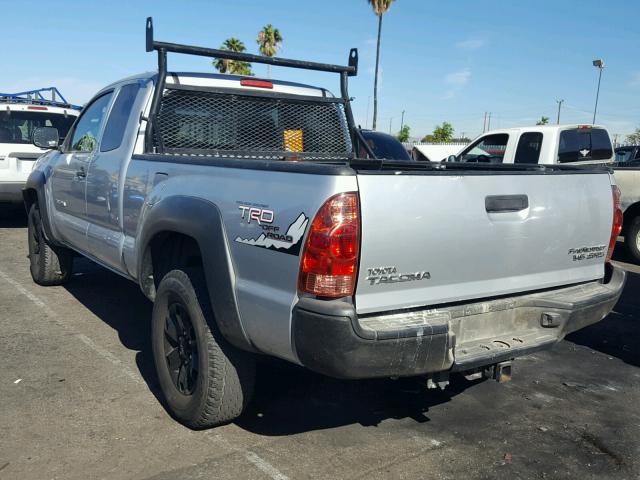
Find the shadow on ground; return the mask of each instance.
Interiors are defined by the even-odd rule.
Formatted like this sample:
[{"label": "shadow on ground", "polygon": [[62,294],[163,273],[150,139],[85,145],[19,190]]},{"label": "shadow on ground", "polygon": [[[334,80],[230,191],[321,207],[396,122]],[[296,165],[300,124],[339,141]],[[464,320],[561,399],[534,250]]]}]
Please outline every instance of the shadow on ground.
[{"label": "shadow on ground", "polygon": [[24,206],[19,204],[16,205],[12,204],[6,204],[0,203],[0,228],[23,228],[27,226],[27,217]]},{"label": "shadow on ground", "polygon": [[[412,419],[419,423],[430,421],[427,413],[431,407],[444,403],[479,382],[471,382],[461,377],[453,379],[451,386],[444,391],[426,389],[424,378],[392,380],[343,381],[322,376],[286,362],[268,358],[260,358],[254,399],[243,416],[235,422],[242,428],[261,435],[278,436],[355,424],[374,426],[387,419]],[[137,366],[150,391],[162,402],[156,379],[149,335],[152,305],[143,295],[135,284],[83,258],[75,260],[74,279],[65,287],[73,296],[99,318],[117,331],[121,342],[126,348],[136,351]],[[640,366],[640,329],[636,320],[640,312],[640,301],[634,293],[640,288],[640,274],[629,273],[627,285],[614,312],[601,322],[568,336],[567,340],[619,358],[632,365]]]},{"label": "shadow on ground", "polygon": [[[618,358],[633,366],[640,366],[640,274],[627,271],[627,282],[621,297],[611,313],[603,320],[587,328],[578,331],[566,337],[567,340]],[[615,258],[620,261],[620,257]]]},{"label": "shadow on ground", "polygon": [[[445,391],[426,389],[424,379],[346,381],[329,378],[277,359],[260,357],[254,399],[244,415],[236,423],[242,428],[261,435],[285,435],[357,423],[366,426],[376,425],[387,419],[411,418],[420,423],[428,421],[426,414],[430,407],[449,401],[453,397],[476,383],[468,381],[462,377],[454,379],[450,388]],[[83,258],[75,259],[73,279],[65,287],[72,295],[95,315],[115,330],[124,346],[137,352],[136,363],[141,375],[156,398],[162,403],[155,373],[149,333],[152,305],[133,283]]]}]

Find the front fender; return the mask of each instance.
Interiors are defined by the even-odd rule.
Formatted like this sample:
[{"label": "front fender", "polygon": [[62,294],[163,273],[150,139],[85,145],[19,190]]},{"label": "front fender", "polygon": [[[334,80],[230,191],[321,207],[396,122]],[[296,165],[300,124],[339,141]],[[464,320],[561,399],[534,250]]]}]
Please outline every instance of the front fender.
[{"label": "front fender", "polygon": [[221,214],[217,206],[209,201],[189,196],[169,196],[150,207],[143,219],[139,237],[137,257],[137,275],[142,275],[144,257],[154,236],[162,232],[173,232],[183,234],[194,238],[198,244],[202,257],[204,271],[211,305],[219,328],[227,340],[238,348],[251,351],[255,351],[242,325],[235,295],[235,270],[231,256]]}]

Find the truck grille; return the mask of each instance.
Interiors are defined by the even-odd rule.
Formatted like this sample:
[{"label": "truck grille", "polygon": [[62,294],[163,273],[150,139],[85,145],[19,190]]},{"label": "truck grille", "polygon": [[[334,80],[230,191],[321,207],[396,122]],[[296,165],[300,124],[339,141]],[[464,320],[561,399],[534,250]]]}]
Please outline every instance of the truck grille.
[{"label": "truck grille", "polygon": [[342,100],[320,97],[316,100],[305,97],[298,99],[287,96],[258,96],[184,89],[166,88],[156,124],[154,143],[157,151],[167,153],[266,158],[298,157],[305,158],[350,158],[352,150]]}]

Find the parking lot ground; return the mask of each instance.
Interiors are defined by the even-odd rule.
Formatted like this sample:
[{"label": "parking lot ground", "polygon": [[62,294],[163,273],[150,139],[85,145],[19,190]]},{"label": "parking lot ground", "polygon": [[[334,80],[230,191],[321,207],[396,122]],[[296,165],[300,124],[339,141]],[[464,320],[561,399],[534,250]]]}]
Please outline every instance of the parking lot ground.
[{"label": "parking lot ground", "polygon": [[0,371],[0,479],[87,479],[94,478],[215,479],[382,478],[430,478],[439,479],[524,478],[636,479],[640,477],[640,267],[622,263],[630,272],[625,292],[614,312],[598,324],[572,335],[551,350],[517,359],[511,383],[457,379],[444,391],[428,391],[421,379],[361,381],[336,381],[278,361],[265,361],[260,365],[255,399],[244,416],[234,423],[206,431],[189,431],[170,418],[158,400],[148,336],[151,306],[134,284],[85,260],[76,260],[74,279],[65,287],[42,288],[31,282],[26,255],[25,217],[20,212],[0,218],[0,349],[3,367]]}]

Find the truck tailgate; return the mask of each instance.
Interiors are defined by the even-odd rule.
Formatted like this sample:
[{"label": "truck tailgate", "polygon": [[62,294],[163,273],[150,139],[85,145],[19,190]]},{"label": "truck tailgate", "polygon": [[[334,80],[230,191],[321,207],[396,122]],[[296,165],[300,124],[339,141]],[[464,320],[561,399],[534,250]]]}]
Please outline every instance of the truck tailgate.
[{"label": "truck tailgate", "polygon": [[362,314],[403,308],[418,307],[496,296],[582,282],[603,277],[612,220],[612,196],[609,174],[601,172],[448,172],[444,171],[387,173],[365,171],[358,174],[362,224],[361,258],[355,300],[357,312]]}]

